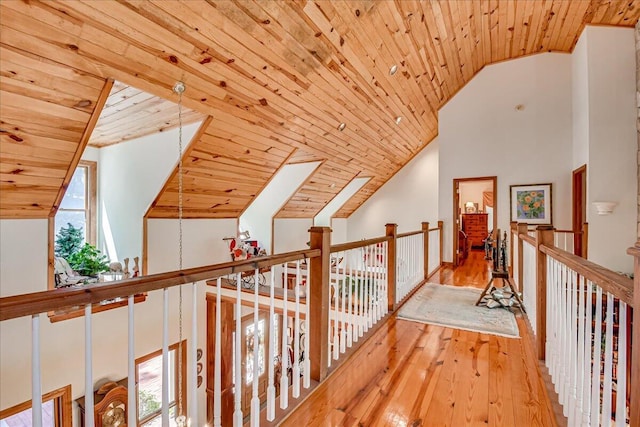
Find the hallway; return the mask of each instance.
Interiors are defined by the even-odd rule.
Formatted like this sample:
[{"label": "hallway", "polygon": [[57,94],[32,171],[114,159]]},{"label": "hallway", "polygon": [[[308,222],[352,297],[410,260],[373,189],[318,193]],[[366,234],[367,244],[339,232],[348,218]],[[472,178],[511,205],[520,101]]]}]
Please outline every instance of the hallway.
[{"label": "hallway", "polygon": [[[552,411],[538,367],[531,338],[521,316],[516,316],[522,339],[513,339],[428,325],[397,319],[394,315],[342,366],[311,395],[282,425],[287,426],[463,426],[556,426]],[[455,271],[450,266],[444,267],[430,278],[430,282],[484,288],[488,280],[488,270],[483,251],[471,251],[469,258]]]}]

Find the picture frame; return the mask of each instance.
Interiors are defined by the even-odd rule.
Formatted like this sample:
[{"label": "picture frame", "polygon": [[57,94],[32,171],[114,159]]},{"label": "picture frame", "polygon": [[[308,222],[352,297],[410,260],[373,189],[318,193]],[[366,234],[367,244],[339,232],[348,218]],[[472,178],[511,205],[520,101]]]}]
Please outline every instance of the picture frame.
[{"label": "picture frame", "polygon": [[510,201],[511,221],[535,225],[550,225],[553,223],[552,218],[552,183],[546,183],[542,184],[510,185]]}]

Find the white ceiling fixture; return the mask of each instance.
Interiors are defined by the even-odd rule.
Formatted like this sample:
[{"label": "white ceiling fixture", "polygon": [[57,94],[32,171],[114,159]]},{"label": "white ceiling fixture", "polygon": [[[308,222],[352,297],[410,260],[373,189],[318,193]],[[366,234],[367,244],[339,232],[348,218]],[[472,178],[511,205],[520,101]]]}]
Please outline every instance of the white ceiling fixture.
[{"label": "white ceiling fixture", "polygon": [[339,124],[337,128],[339,131],[343,131],[346,127],[346,123],[343,122]]},{"label": "white ceiling fixture", "polygon": [[399,125],[402,120],[402,117],[401,116],[397,116],[395,119],[396,126],[397,125]]},{"label": "white ceiling fixture", "polygon": [[398,69],[397,64],[396,66],[395,64],[391,66],[389,73],[391,76],[395,75]]}]

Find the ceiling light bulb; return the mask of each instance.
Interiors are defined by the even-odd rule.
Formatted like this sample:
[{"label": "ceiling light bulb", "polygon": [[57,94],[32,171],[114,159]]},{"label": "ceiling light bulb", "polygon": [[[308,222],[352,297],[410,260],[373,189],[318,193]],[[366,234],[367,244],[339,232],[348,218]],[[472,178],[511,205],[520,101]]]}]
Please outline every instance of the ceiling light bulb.
[{"label": "ceiling light bulb", "polygon": [[184,83],[181,81],[177,81],[173,88],[173,92],[177,94],[181,94],[185,91],[186,87]]},{"label": "ceiling light bulb", "polygon": [[398,126],[399,125],[402,119],[402,118],[403,117],[399,116],[395,118],[395,122]]},{"label": "ceiling light bulb", "polygon": [[397,65],[394,64],[390,69],[389,74],[392,76],[396,73],[398,68]]},{"label": "ceiling light bulb", "polygon": [[337,129],[340,131],[343,131],[346,127],[346,122],[345,124],[344,122],[339,124]]}]

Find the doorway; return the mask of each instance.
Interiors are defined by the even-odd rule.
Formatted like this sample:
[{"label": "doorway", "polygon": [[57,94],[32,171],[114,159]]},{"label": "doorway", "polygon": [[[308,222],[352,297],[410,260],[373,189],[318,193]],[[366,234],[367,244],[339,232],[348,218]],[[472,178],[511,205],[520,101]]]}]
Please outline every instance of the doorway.
[{"label": "doorway", "polygon": [[453,260],[454,267],[460,265],[466,258],[470,250],[482,248],[484,244],[484,240],[490,232],[497,229],[497,176],[488,177],[458,178],[453,180]]}]

